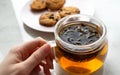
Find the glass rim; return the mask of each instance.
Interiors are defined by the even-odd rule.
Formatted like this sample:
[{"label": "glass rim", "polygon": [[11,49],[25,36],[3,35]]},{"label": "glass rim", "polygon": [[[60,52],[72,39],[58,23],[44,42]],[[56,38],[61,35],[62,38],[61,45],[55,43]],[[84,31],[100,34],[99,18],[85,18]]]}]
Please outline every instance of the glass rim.
[{"label": "glass rim", "polygon": [[[91,49],[91,46],[95,46],[94,45],[99,43],[99,42],[103,40],[107,33],[107,30],[105,24],[102,22],[103,21],[98,18],[94,16],[87,15],[81,14],[76,14],[74,15],[70,15],[63,18],[56,23],[55,28],[54,35],[55,33],[55,40],[57,38],[58,39],[62,42],[66,44],[66,45],[72,47],[70,48],[80,49],[78,50],[73,50],[75,51],[70,50],[73,52],[86,52],[94,50],[95,49]],[[91,18],[95,20],[99,23],[100,23],[100,27],[101,25],[103,29],[102,30],[102,34],[100,38],[96,41],[92,43],[85,45],[75,45],[68,43],[64,41],[59,37],[57,29],[58,29],[61,24],[61,22],[63,22],[67,20],[69,19],[66,18],[78,17],[82,17],[80,16],[88,17],[86,18]],[[86,49],[86,50],[85,51],[85,49]],[[66,20],[65,20],[65,19],[66,19]]]}]

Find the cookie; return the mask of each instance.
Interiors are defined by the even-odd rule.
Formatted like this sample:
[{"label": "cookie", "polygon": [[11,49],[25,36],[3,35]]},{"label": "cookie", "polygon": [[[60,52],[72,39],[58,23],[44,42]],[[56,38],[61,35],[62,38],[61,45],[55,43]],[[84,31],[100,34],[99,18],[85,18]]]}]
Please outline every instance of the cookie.
[{"label": "cookie", "polygon": [[39,11],[45,9],[46,7],[46,2],[43,0],[34,0],[30,5],[31,10]]},{"label": "cookie", "polygon": [[60,9],[59,12],[60,16],[63,17],[74,14],[79,14],[80,12],[80,11],[77,7],[73,7],[72,6],[68,7],[65,7]]},{"label": "cookie", "polygon": [[63,7],[64,3],[65,5],[65,0],[45,0],[46,2],[47,8],[53,10],[57,10]]},{"label": "cookie", "polygon": [[45,13],[44,13],[40,16],[39,21],[40,24],[44,26],[51,27],[49,26],[54,26],[59,19],[60,21],[60,17],[61,18],[59,14],[55,12],[47,12]]}]

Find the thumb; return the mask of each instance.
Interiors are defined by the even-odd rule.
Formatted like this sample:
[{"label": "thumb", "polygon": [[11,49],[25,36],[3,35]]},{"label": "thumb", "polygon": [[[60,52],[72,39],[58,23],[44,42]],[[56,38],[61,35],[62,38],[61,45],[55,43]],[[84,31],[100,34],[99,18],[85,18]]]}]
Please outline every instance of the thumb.
[{"label": "thumb", "polygon": [[24,64],[27,71],[28,69],[30,73],[37,65],[39,65],[40,62],[44,59],[45,59],[45,56],[46,58],[49,54],[51,50],[51,48],[49,44],[45,44],[38,49],[27,59],[23,62],[23,66]]}]

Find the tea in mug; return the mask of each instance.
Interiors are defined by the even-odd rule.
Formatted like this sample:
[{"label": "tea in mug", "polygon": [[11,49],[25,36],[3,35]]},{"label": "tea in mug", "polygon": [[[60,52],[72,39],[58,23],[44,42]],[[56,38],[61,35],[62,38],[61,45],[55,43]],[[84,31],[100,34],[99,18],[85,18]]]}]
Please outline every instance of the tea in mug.
[{"label": "tea in mug", "polygon": [[[57,44],[55,48],[55,53],[56,61],[61,69],[62,69],[70,75],[82,75],[91,73],[97,70],[103,65],[107,52],[108,45],[107,40],[105,37],[103,42],[101,43],[97,42],[102,36],[103,35],[103,31],[98,26],[93,23],[88,22],[84,21],[74,21],[76,22],[71,22],[64,25],[64,26],[59,29],[58,34],[59,38],[63,41],[69,45],[66,46],[60,42],[60,41],[56,39],[56,44]],[[79,47],[79,45],[82,49],[79,50],[79,48],[75,49],[74,47]],[[85,48],[89,46],[90,46],[93,45],[96,47],[92,48],[94,47]],[[69,47],[73,45],[73,48],[69,48]],[[99,43],[99,45],[96,45],[96,42],[97,44]]]}]

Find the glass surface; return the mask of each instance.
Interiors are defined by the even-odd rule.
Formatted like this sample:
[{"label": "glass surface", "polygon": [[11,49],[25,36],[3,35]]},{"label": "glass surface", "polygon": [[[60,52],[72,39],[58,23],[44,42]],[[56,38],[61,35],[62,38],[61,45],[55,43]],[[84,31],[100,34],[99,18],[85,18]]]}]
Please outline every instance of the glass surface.
[{"label": "glass surface", "polygon": [[[66,74],[64,75],[84,75],[92,73],[99,69],[104,63],[105,58],[106,58],[108,47],[108,42],[106,36],[107,31],[105,26],[103,22],[100,20],[92,16],[84,15],[70,15],[72,16],[68,16],[62,19],[56,24],[56,28],[54,33],[55,35],[55,39],[56,45],[54,49],[55,53],[56,65],[56,71],[55,69],[56,75]],[[75,25],[82,26],[83,24],[87,26],[90,26],[97,30],[96,31],[100,33],[100,38],[95,41],[94,42],[82,45],[78,44],[69,43],[62,39],[60,35],[61,31],[65,29],[68,26],[73,26]],[[90,32],[83,34],[84,35],[88,34]],[[65,38],[69,37],[70,36],[65,36]],[[76,36],[74,38],[76,41]],[[86,41],[85,39],[84,42]],[[68,31],[70,31],[69,29]]]}]

